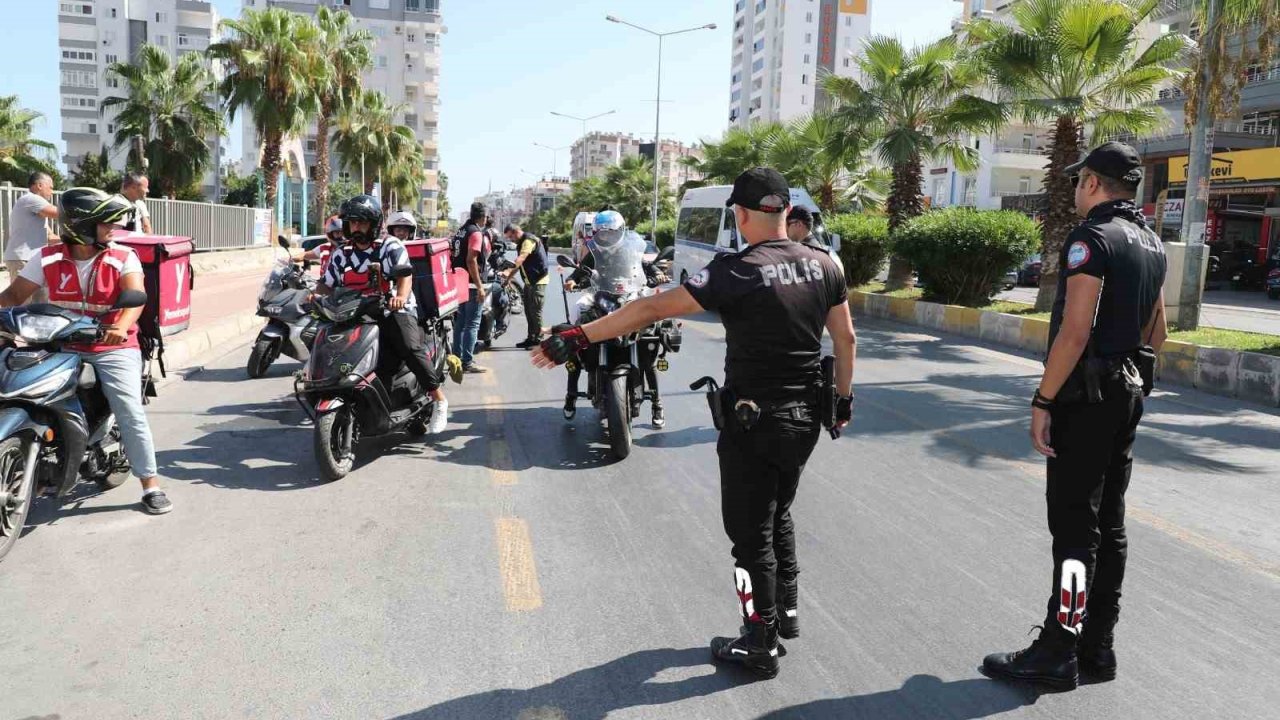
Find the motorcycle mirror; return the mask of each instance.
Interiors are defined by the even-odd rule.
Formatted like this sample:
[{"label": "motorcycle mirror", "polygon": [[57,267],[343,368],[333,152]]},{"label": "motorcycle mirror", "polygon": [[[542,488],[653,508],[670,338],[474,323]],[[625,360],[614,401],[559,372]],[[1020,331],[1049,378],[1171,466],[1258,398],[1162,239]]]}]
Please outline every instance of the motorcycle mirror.
[{"label": "motorcycle mirror", "polygon": [[562,267],[573,269],[576,269],[579,265],[566,255],[557,255],[556,260],[558,264]]},{"label": "motorcycle mirror", "polygon": [[279,246],[287,250],[291,249],[291,245],[288,239],[283,235],[278,235],[277,242]]},{"label": "motorcycle mirror", "polygon": [[113,309],[126,309],[144,307],[147,301],[147,293],[143,290],[129,289],[125,289],[120,292],[116,301],[113,306]]},{"label": "motorcycle mirror", "polygon": [[668,246],[660,251],[655,258],[655,262],[660,262],[670,260],[674,257],[675,251],[673,246]]}]

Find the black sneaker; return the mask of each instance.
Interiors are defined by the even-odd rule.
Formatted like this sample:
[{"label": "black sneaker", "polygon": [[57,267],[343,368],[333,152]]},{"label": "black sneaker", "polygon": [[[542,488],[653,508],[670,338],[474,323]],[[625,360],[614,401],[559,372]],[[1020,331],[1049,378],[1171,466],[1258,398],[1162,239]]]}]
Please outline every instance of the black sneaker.
[{"label": "black sneaker", "polygon": [[1117,675],[1117,658],[1113,648],[1114,636],[1110,631],[1099,631],[1091,634],[1087,622],[1077,647],[1078,664],[1080,673],[1096,681],[1113,681]]},{"label": "black sneaker", "polygon": [[652,410],[652,425],[656,428],[663,428],[665,425],[665,418],[663,408],[661,405],[653,405]]},{"label": "black sneaker", "polygon": [[764,679],[775,678],[779,671],[779,655],[777,621],[767,622],[760,620],[747,622],[744,633],[739,638],[716,637],[710,643],[714,660],[740,665]]},{"label": "black sneaker", "polygon": [[1059,690],[1072,690],[1077,687],[1079,674],[1076,650],[1076,636],[1052,622],[1049,626],[1041,628],[1040,636],[1026,649],[1011,652],[988,655],[983,661],[982,672],[989,677],[1037,683]]},{"label": "black sneaker", "polygon": [[466,374],[480,374],[487,373],[488,369],[474,363],[474,362],[464,366],[462,371]]},{"label": "black sneaker", "polygon": [[567,394],[563,409],[563,415],[566,420],[572,420],[576,414],[576,404],[577,394]]},{"label": "black sneaker", "polygon": [[156,515],[165,514],[171,511],[173,506],[171,502],[163,491],[153,491],[144,495],[141,502],[145,511],[150,514]]},{"label": "black sneaker", "polygon": [[778,587],[779,637],[787,639],[797,639],[800,635],[798,617],[798,585],[795,581],[788,583],[779,581]]},{"label": "black sneaker", "polygon": [[515,347],[524,350],[529,350],[537,347],[541,344],[539,340],[531,339],[527,339],[516,344]]}]

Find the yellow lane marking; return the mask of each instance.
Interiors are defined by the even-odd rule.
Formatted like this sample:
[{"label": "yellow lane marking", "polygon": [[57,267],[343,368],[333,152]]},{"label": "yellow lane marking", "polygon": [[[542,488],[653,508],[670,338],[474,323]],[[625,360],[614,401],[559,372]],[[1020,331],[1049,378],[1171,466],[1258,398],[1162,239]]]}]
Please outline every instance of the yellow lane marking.
[{"label": "yellow lane marking", "polygon": [[507,611],[515,612],[536,610],[542,606],[542,598],[535,565],[532,544],[527,524],[523,519],[501,517],[496,519],[496,534],[499,551],[499,563]]},{"label": "yellow lane marking", "polygon": [[489,468],[492,481],[496,486],[509,486],[517,484],[518,477],[514,470],[514,464],[509,445],[504,438],[504,412],[501,406],[501,397],[494,395],[486,395],[483,400],[486,411],[486,419],[489,437]]}]

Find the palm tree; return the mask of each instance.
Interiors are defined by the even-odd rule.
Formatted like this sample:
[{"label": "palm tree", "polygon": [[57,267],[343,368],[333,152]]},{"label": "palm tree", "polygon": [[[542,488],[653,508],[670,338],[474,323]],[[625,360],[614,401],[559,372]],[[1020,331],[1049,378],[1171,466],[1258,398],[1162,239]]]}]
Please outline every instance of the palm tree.
[{"label": "palm tree", "polygon": [[[381,175],[395,175],[399,158],[417,149],[421,159],[421,151],[412,130],[396,121],[396,117],[403,113],[405,106],[389,104],[384,93],[372,90],[362,91],[339,115],[334,127],[334,147],[347,170],[362,173],[364,192],[372,192],[373,186]],[[384,192],[388,185],[384,182]]]},{"label": "palm tree", "polygon": [[309,119],[319,111],[319,98],[315,90],[317,79],[330,73],[315,49],[319,44],[319,29],[309,17],[278,8],[245,11],[240,20],[224,20],[221,26],[234,32],[228,39],[210,46],[209,55],[225,62],[226,74],[220,88],[232,121],[237,111],[246,109],[262,138],[263,148],[261,165],[264,172],[266,203],[273,208],[276,201],[279,171],[281,166],[281,146],[286,136],[297,136],[305,130]]},{"label": "palm tree", "polygon": [[[861,128],[874,121],[881,132],[873,147],[878,158],[892,169],[892,185],[887,204],[890,232],[923,212],[922,167],[923,159],[948,159],[963,171],[977,169],[977,151],[966,142],[970,135],[994,132],[1004,121],[1003,107],[969,92],[982,81],[981,73],[954,38],[944,38],[923,46],[906,50],[897,38],[876,35],[866,42],[863,56],[857,60],[863,80],[829,75],[823,79],[823,86],[834,104],[833,115],[850,127]],[[891,258],[887,285],[891,290],[912,285],[910,264],[896,255]]]},{"label": "palm tree", "polygon": [[[654,185],[654,174],[652,161],[641,156],[624,157],[619,164],[608,168],[604,176],[605,201],[613,205],[632,226],[651,218]],[[659,193],[659,218],[670,217],[674,212],[673,195],[664,182]],[[596,206],[586,206],[593,210]]]},{"label": "palm tree", "polygon": [[[140,139],[146,165],[160,195],[171,197],[197,183],[211,162],[210,141],[218,142],[226,129],[221,114],[208,100],[216,94],[216,80],[204,56],[188,52],[174,63],[164,50],[148,43],[141,46],[133,63],[114,63],[107,68],[107,75],[125,81],[128,96],[112,96],[102,102],[102,109],[121,108],[114,121],[117,127],[113,146],[120,148]],[[135,167],[142,165],[139,158],[131,157]]]},{"label": "palm tree", "polygon": [[726,132],[719,142],[702,142],[701,147],[701,157],[691,155],[681,158],[680,162],[703,176],[702,184],[731,184],[740,173],[751,168],[768,164],[768,150],[787,129],[779,123],[756,123],[745,127],[733,127]]},{"label": "palm tree", "polygon": [[840,206],[853,206],[859,211],[876,207],[883,201],[888,188],[884,171],[870,163],[866,152],[872,141],[873,125],[869,122],[855,127],[828,112],[798,118],[776,136],[767,153],[767,163],[781,172],[792,186],[806,188],[824,213],[835,213]]},{"label": "palm tree", "polygon": [[17,177],[37,168],[42,168],[50,164],[52,154],[56,149],[53,144],[33,137],[35,122],[43,118],[42,113],[19,106],[17,95],[0,96],[0,172]]},{"label": "palm tree", "polygon": [[317,120],[315,178],[316,217],[323,217],[330,174],[330,141],[332,120],[342,108],[350,104],[360,91],[362,73],[372,66],[371,48],[373,37],[368,31],[357,29],[349,12],[320,6],[316,15],[316,24],[319,30],[319,42],[317,50],[325,64],[330,68],[330,73],[317,78],[316,87],[319,105]]},{"label": "palm tree", "polygon": [[1156,129],[1165,121],[1162,111],[1150,102],[1159,86],[1181,77],[1176,67],[1190,47],[1188,38],[1168,32],[1141,49],[1142,27],[1158,5],[1158,0],[1028,0],[1013,6],[1011,26],[988,21],[971,24],[969,30],[995,87],[1009,100],[1015,113],[1030,123],[1053,123],[1045,186],[1049,211],[1043,226],[1042,277],[1036,308],[1045,311],[1052,306],[1058,279],[1058,256],[1067,235],[1078,222],[1074,209],[1074,190],[1062,169],[1080,159],[1085,128],[1091,128],[1094,141],[1116,134],[1142,134]]}]

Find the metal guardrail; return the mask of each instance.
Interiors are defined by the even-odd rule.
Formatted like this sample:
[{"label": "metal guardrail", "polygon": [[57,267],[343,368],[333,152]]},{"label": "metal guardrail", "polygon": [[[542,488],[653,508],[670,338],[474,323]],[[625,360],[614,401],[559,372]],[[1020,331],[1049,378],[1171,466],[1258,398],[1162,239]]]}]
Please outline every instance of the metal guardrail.
[{"label": "metal guardrail", "polygon": [[[1272,136],[1280,134],[1280,129],[1266,126],[1248,125],[1238,122],[1219,122],[1214,124],[1214,132],[1264,136]],[[1129,143],[1148,141],[1152,142],[1170,140],[1186,139],[1190,137],[1189,133],[1185,131],[1172,132],[1139,136],[1129,133],[1119,133],[1108,136],[1107,140]]]},{"label": "metal guardrail", "polygon": [[997,146],[993,151],[997,153],[1006,153],[1019,154],[1033,156],[1048,156],[1050,151],[1046,148],[1025,148],[1021,146]]},{"label": "metal guardrail", "polygon": [[[192,237],[197,251],[247,248],[255,246],[255,209],[237,206],[219,205],[207,203],[147,198],[146,203],[151,216],[153,230],[158,234]],[[27,188],[12,187],[0,187],[0,251],[7,241],[9,216],[15,200],[28,192]],[[55,193],[55,204],[60,193]]]}]

